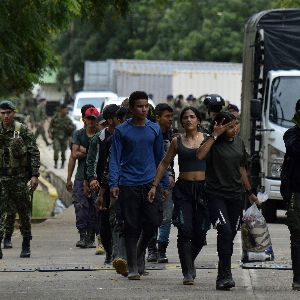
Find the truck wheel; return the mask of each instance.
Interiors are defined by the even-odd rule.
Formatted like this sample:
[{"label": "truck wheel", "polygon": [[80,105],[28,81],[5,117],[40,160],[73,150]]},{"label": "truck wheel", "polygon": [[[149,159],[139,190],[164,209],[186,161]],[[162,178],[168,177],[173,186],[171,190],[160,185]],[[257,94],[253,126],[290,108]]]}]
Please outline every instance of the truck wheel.
[{"label": "truck wheel", "polygon": [[262,204],[262,213],[267,223],[273,223],[276,221],[277,217],[276,213],[277,211],[276,201],[271,199],[270,199],[263,203]]}]

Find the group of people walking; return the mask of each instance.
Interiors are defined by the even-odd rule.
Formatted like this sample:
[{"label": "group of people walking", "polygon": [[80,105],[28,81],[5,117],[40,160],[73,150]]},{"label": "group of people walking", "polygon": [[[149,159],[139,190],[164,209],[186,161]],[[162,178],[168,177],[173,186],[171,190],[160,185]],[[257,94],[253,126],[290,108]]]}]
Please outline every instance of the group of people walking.
[{"label": "group of people walking", "polygon": [[[148,247],[148,260],[153,262],[153,255],[158,262],[168,262],[167,253],[171,223],[178,227],[177,245],[182,271],[184,285],[193,285],[196,275],[195,260],[205,245],[207,232],[212,225],[217,230],[218,272],[216,283],[216,290],[227,290],[236,286],[231,271],[231,259],[233,252],[233,242],[241,223],[245,195],[249,202],[259,204],[247,176],[247,155],[243,141],[239,136],[239,121],[233,113],[220,111],[224,102],[222,97],[214,94],[208,95],[204,99],[210,115],[209,124],[205,130],[201,126],[201,113],[193,106],[184,107],[180,112],[179,121],[184,131],[181,135],[172,127],[173,119],[173,108],[166,103],[157,104],[154,111],[156,122],[149,121],[149,107],[147,94],[141,91],[136,91],[120,106],[113,104],[106,106],[101,113],[91,105],[85,105],[81,110],[85,128],[73,132],[66,187],[73,195],[76,218],[76,225],[80,236],[76,246],[83,248],[95,247],[95,236],[97,240],[96,254],[106,254],[105,263],[113,265],[117,272],[131,280],[139,280],[148,273],[145,269],[146,251]],[[30,207],[30,194],[37,188],[40,162],[38,148],[34,137],[27,128],[14,120],[15,105],[10,101],[1,101],[0,106],[1,119],[0,132],[0,169],[1,173],[0,186],[0,246],[5,233],[5,217],[12,212],[19,212],[23,240],[21,257],[29,257],[31,235],[29,211]],[[299,194],[295,167],[299,162],[299,103],[297,103],[294,128],[287,131],[285,138],[287,153],[294,161],[293,175],[296,179],[292,180],[287,198],[290,205],[288,213],[289,227],[292,234],[292,256],[294,275],[293,288],[299,289],[300,280],[299,255],[299,228],[295,225],[299,219]],[[179,174],[174,173],[174,158],[178,154]],[[72,176],[78,161],[74,184]],[[3,255],[0,247],[0,260]],[[64,164],[65,157],[61,157]],[[62,106],[62,119],[64,114]]]}]

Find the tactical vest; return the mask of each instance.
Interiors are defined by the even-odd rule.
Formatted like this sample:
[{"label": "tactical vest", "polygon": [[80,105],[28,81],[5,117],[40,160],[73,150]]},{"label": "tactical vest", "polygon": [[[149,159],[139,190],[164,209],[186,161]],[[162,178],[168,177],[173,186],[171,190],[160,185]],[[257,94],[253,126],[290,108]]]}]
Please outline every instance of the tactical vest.
[{"label": "tactical vest", "polygon": [[3,176],[7,175],[9,176],[25,174],[28,166],[27,153],[27,148],[22,137],[21,138],[20,132],[22,124],[18,122],[15,122],[15,128],[13,132],[9,131],[5,133],[0,133],[0,174]]}]

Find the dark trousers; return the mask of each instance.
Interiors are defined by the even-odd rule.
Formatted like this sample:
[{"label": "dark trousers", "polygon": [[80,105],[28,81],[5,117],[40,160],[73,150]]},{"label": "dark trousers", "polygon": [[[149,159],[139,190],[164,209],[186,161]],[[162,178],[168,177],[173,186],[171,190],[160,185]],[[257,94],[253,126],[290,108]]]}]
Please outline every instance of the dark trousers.
[{"label": "dark trousers", "polygon": [[122,217],[124,221],[124,230],[125,238],[132,238],[138,240],[142,232],[145,238],[150,240],[156,232],[162,221],[163,216],[161,198],[160,200],[159,191],[157,191],[157,195],[151,204],[148,200],[148,193],[151,187],[151,184],[144,184],[146,185],[134,186],[120,186],[120,192],[119,197],[121,209]]},{"label": "dark trousers", "polygon": [[244,203],[241,195],[236,195],[231,197],[208,194],[207,197],[210,216],[211,222],[217,230],[217,249],[219,258],[226,257],[231,257],[233,252],[233,242],[238,230],[240,226],[243,210]]},{"label": "dark trousers", "polygon": [[290,231],[291,237],[290,236],[291,242],[291,246],[298,247],[300,248],[300,193],[292,193],[292,198],[289,203],[289,207],[287,213],[287,224]]},{"label": "dark trousers", "polygon": [[95,223],[95,209],[94,202],[92,198],[87,198],[84,194],[84,181],[82,180],[75,180],[74,182],[73,193],[73,201],[75,210],[76,220],[76,226],[79,231],[82,230],[87,230],[91,231],[94,229]]}]

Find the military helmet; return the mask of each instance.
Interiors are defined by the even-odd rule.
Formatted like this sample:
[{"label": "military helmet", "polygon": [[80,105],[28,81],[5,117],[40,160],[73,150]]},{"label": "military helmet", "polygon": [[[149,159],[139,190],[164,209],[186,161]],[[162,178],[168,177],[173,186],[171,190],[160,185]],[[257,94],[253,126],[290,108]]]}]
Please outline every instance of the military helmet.
[{"label": "military helmet", "polygon": [[215,106],[224,106],[225,104],[225,102],[221,95],[215,94],[207,94],[204,99],[204,103],[205,105],[210,107]]}]

